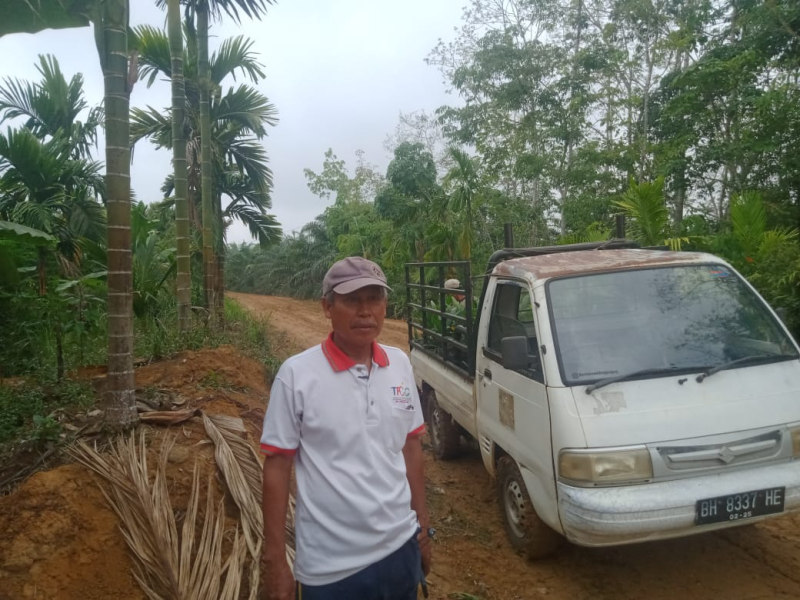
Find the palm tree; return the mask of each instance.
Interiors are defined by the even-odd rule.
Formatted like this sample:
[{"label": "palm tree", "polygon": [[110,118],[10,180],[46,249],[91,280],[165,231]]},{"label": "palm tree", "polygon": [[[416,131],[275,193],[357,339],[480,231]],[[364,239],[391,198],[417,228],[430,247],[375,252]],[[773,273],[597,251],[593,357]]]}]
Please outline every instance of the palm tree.
[{"label": "palm tree", "polygon": [[[79,114],[88,107],[83,91],[83,76],[77,73],[68,82],[56,58],[50,55],[40,55],[37,68],[42,80],[34,83],[17,79],[5,79],[0,86],[0,123],[17,118],[25,119],[23,131],[9,131],[7,136],[0,136],[0,169],[2,173],[0,209],[11,220],[55,235],[57,240],[57,255],[65,271],[78,262],[80,241],[84,238],[96,239],[104,233],[105,216],[95,198],[103,189],[98,164],[91,161],[91,147],[97,142],[96,134],[102,112],[99,108],[90,109],[86,123],[77,120]],[[42,296],[46,291],[46,249],[39,247],[39,291]]]},{"label": "palm tree", "polygon": [[[0,135],[0,219],[24,225],[51,235],[57,240],[56,256],[64,271],[70,272],[80,261],[82,241],[88,239],[97,240],[104,234],[105,217],[102,205],[97,200],[104,188],[99,163],[87,159],[71,157],[72,145],[58,134],[48,141],[41,141],[30,129],[23,128]],[[46,268],[47,247],[39,246],[38,253],[39,294],[46,294]]]},{"label": "palm tree", "polygon": [[[237,259],[239,272],[244,272],[250,284],[252,291],[303,298],[319,298],[323,278],[330,265],[336,260],[337,252],[336,246],[329,233],[325,217],[319,217],[303,227],[299,234],[285,237],[279,244],[266,250],[262,248],[258,253],[248,252],[246,256],[247,264],[242,266],[242,258]],[[233,256],[241,255],[243,250],[239,249]]]},{"label": "palm tree", "polygon": [[[222,307],[217,301],[214,286],[216,268],[214,264],[214,233],[212,225],[214,210],[212,187],[212,160],[210,139],[212,135],[210,109],[213,84],[213,72],[209,68],[208,42],[210,17],[220,19],[223,11],[236,22],[240,22],[239,11],[250,17],[260,18],[265,12],[268,4],[272,4],[273,0],[181,0],[186,7],[187,22],[193,23],[196,16],[197,24],[196,35],[197,80],[200,93],[199,104],[199,115],[201,154],[201,186],[202,202],[204,283],[206,303],[212,313]],[[221,236],[222,227],[219,220],[217,226],[218,235]],[[163,6],[167,0],[157,0],[157,5]]]},{"label": "palm tree", "polygon": [[78,121],[79,114],[88,108],[83,89],[84,80],[82,74],[76,74],[68,81],[62,72],[57,59],[51,55],[39,55],[39,64],[35,66],[41,77],[41,81],[34,83],[17,79],[4,79],[0,88],[0,111],[3,115],[0,123],[17,118],[25,118],[24,126],[42,140],[59,135],[70,150],[70,154],[76,158],[91,158],[91,147],[97,143],[97,130],[103,115],[101,107],[95,107],[90,110],[85,122]]},{"label": "palm tree", "polygon": [[637,184],[632,178],[629,187],[620,200],[614,202],[615,206],[623,210],[626,215],[631,219],[630,231],[632,238],[646,246],[655,246],[663,244],[670,237],[671,229],[668,211],[663,193],[664,177],[660,177],[652,182],[644,182]]},{"label": "palm tree", "polygon": [[95,39],[104,76],[106,143],[106,176],[108,231],[108,362],[106,422],[113,427],[126,428],[138,420],[134,391],[132,302],[131,289],[130,190],[129,99],[127,37],[129,6],[128,0],[76,0],[68,5],[62,2],[33,3],[4,0],[0,8],[4,17],[0,25],[0,36],[17,32],[37,32],[47,28],[84,27],[95,21]]},{"label": "palm tree", "polygon": [[216,302],[214,280],[214,239],[212,227],[213,211],[212,197],[213,199],[211,164],[211,148],[210,95],[211,87],[208,64],[209,2],[200,0],[196,7],[198,36],[197,37],[198,81],[200,90],[199,109],[199,116],[201,151],[201,184],[202,204],[204,284],[206,305],[213,320],[216,313]]},{"label": "palm tree", "polygon": [[133,358],[132,264],[131,249],[130,136],[129,105],[130,93],[133,82],[129,82],[127,37],[129,9],[128,0],[104,0],[98,4],[102,15],[102,34],[96,37],[104,79],[106,151],[106,176],[108,227],[107,241],[108,257],[108,405],[105,418],[114,425],[126,428],[139,420],[135,404]]},{"label": "palm tree", "polygon": [[473,237],[473,210],[481,192],[482,182],[475,161],[465,152],[457,148],[450,148],[448,153],[453,161],[454,165],[444,178],[442,183],[443,187],[449,194],[446,204],[456,212],[463,212],[462,221],[462,228],[459,238],[459,245],[463,259],[470,260]]},{"label": "palm tree", "polygon": [[[276,110],[265,96],[249,85],[241,84],[212,98],[210,109],[211,118],[212,196],[216,204],[221,204],[221,196],[227,196],[231,201],[226,209],[218,211],[220,220],[237,219],[246,225],[262,245],[269,245],[281,239],[276,219],[266,212],[271,206],[272,173],[267,164],[267,155],[259,140],[266,135],[266,126],[276,123]],[[188,189],[190,219],[199,224],[197,204],[202,189],[199,114],[200,93],[195,64],[192,58],[191,27],[186,27],[187,41],[184,57],[185,72],[186,106],[183,132],[188,150]],[[253,42],[241,36],[224,40],[219,49],[211,58],[209,65],[213,83],[218,89],[226,77],[241,73],[255,83],[264,77],[252,51]],[[141,67],[140,76],[151,84],[159,74],[171,77],[167,35],[153,27],[138,27],[134,32]],[[132,110],[132,144],[145,137],[150,138],[159,148],[173,146],[173,127],[169,118],[154,108]],[[173,191],[175,179],[170,177],[163,189],[167,195]],[[223,237],[226,226],[224,222],[218,228]]]},{"label": "palm tree", "polygon": [[191,328],[191,293],[190,238],[186,146],[184,134],[185,108],[184,60],[182,24],[179,0],[168,0],[168,33],[171,64],[173,159],[175,189],[175,208],[177,255],[177,299],[179,331],[186,332]]}]

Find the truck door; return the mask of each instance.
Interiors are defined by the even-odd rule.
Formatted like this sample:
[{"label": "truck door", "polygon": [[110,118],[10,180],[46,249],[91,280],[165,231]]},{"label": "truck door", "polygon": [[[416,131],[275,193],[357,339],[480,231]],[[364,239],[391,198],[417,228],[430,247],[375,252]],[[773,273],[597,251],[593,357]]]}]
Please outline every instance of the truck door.
[{"label": "truck door", "polygon": [[[538,338],[536,309],[528,282],[510,279],[495,279],[493,288],[488,289],[494,298],[485,304],[485,308],[491,307],[489,319],[482,319],[478,338],[476,363],[477,377],[479,441],[485,461],[492,441],[498,445],[517,462],[536,510],[544,521],[556,525],[558,521],[557,512],[549,510],[555,503],[549,407]],[[510,370],[503,367],[501,339],[513,336],[525,336],[528,341],[528,351],[531,359],[527,367],[519,370]],[[494,473],[494,465],[486,465]]]}]

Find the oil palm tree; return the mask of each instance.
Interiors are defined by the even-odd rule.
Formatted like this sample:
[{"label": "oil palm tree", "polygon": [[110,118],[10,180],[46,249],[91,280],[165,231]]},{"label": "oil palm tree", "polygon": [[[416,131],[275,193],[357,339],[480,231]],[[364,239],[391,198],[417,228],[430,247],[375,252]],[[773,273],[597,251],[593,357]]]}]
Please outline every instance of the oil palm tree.
[{"label": "oil palm tree", "polygon": [[250,263],[246,268],[247,277],[252,283],[254,291],[303,298],[318,298],[324,275],[337,256],[337,250],[324,217],[320,217],[305,225],[298,234],[285,237],[278,245],[260,252],[250,259]]},{"label": "oil palm tree", "polygon": [[108,272],[108,361],[106,422],[112,428],[127,428],[138,420],[134,396],[131,247],[130,238],[130,184],[129,101],[131,84],[128,77],[128,48],[127,39],[129,8],[129,0],[43,0],[37,3],[2,0],[0,8],[4,17],[0,24],[0,35],[19,32],[33,33],[49,28],[82,27],[94,24],[96,45],[104,77],[104,97],[106,140],[106,175]]},{"label": "oil palm tree", "polygon": [[671,228],[668,209],[664,197],[664,177],[659,177],[655,181],[638,183],[631,179],[629,187],[622,196],[620,200],[614,202],[615,206],[621,209],[630,219],[630,235],[637,241],[646,246],[655,246],[664,244],[666,239],[671,236]]}]

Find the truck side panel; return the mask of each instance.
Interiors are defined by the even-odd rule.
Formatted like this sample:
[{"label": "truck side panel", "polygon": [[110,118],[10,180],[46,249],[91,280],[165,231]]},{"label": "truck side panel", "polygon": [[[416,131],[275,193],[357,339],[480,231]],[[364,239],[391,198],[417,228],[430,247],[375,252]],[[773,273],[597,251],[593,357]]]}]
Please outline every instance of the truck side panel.
[{"label": "truck side panel", "polygon": [[428,356],[414,348],[409,356],[413,369],[417,386],[422,390],[424,383],[435,391],[437,401],[441,408],[448,413],[472,436],[477,436],[473,382],[454,370],[448,368],[442,363]]}]

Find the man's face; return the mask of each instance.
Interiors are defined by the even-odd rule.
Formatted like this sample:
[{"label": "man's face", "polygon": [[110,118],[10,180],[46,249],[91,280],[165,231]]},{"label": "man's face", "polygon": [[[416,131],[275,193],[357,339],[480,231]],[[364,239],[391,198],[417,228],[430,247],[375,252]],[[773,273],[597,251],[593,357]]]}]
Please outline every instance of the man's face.
[{"label": "man's face", "polygon": [[363,346],[370,345],[378,336],[382,329],[386,313],[387,301],[384,288],[377,286],[368,286],[345,295],[335,294],[333,302],[329,302],[323,297],[322,304],[326,317],[330,319],[333,331],[347,344],[354,346]]}]

